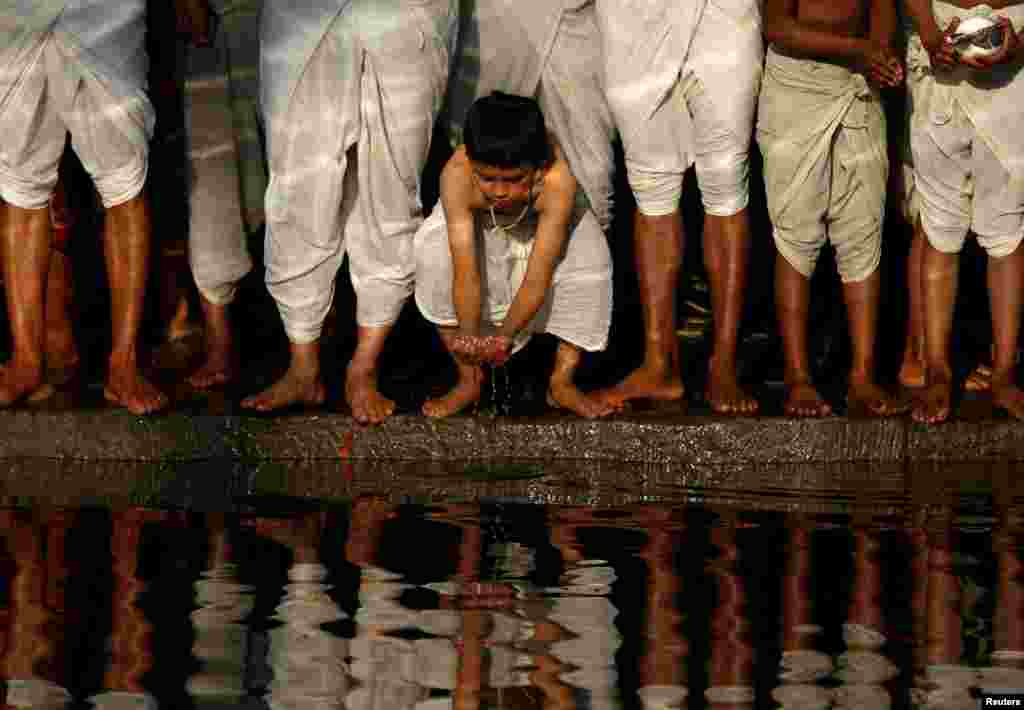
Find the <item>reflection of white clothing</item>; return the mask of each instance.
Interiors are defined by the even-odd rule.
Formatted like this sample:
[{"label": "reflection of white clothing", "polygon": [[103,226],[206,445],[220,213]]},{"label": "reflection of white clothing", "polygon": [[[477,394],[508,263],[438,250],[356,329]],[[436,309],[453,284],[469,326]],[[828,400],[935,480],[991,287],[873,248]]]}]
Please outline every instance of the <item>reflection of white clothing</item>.
[{"label": "reflection of white clothing", "polygon": [[154,111],[145,94],[147,61],[144,45],[145,5],[142,0],[97,3],[83,0],[0,0],[0,136],[0,197],[19,208],[38,209],[46,205],[54,187],[67,133],[71,132],[73,148],[93,180],[106,208],[132,199],[142,190],[148,167],[148,143],[153,131]]},{"label": "reflection of white clothing", "polygon": [[68,690],[54,683],[38,678],[29,678],[25,679],[6,679],[6,704],[14,708],[27,708],[31,710],[61,710],[71,703],[72,697]]},{"label": "reflection of white clothing", "polygon": [[[946,253],[959,252],[969,230],[974,232],[990,256],[1001,257],[1014,252],[1024,235],[1024,133],[1018,128],[1024,102],[1024,74],[1019,63],[995,67],[980,75],[965,67],[933,75],[927,53],[916,34],[909,38],[907,60],[909,92],[912,104],[910,129],[917,203],[926,236],[935,248]],[[937,0],[931,4],[938,26],[946,27],[953,17],[965,17],[979,9],[968,10]],[[999,10],[996,14],[1008,17],[1016,28],[1024,24],[1024,6],[1016,5]]]},{"label": "reflection of white clothing", "polygon": [[222,305],[232,301],[238,281],[250,271],[253,265],[246,246],[246,235],[263,221],[263,199],[266,188],[266,170],[258,121],[258,45],[256,41],[262,0],[248,0],[235,4],[220,16],[220,28],[211,48],[188,48],[185,88],[185,114],[189,143],[190,177],[190,201],[189,246],[191,268],[199,291],[211,303]]},{"label": "reflection of white clothing", "polygon": [[204,665],[201,671],[190,676],[187,683],[187,690],[194,700],[210,699],[239,701],[245,694],[244,677],[247,649],[247,627],[243,621],[252,610],[254,602],[252,589],[238,582],[235,565],[223,564],[206,571],[194,585],[197,608],[191,615],[195,639],[192,649],[193,656]]},{"label": "reflection of white clothing", "polygon": [[707,213],[726,216],[741,211],[748,202],[749,144],[763,60],[760,8],[759,0],[597,0],[597,10],[604,42],[605,79],[608,102],[623,141],[629,180],[641,212],[650,216],[669,214],[677,209],[684,172],[696,161],[698,182]]},{"label": "reflection of white clothing", "polygon": [[769,49],[758,115],[757,139],[764,158],[764,177],[775,242],[779,253],[802,275],[809,278],[826,239],[830,239],[836,250],[838,268],[844,282],[863,282],[879,265],[888,170],[885,119],[877,92],[869,87],[863,75],[831,63],[790,57]]},{"label": "reflection of white clothing", "polygon": [[292,343],[310,343],[318,338],[333,296],[334,280],[347,251],[357,302],[356,319],[361,326],[386,326],[394,322],[412,289],[413,268],[412,239],[422,219],[419,191],[420,174],[426,161],[432,127],[444,95],[449,63],[449,42],[458,15],[454,0],[318,0],[300,3],[272,2],[265,5],[261,33],[261,97],[268,134],[270,181],[266,197],[266,279]]},{"label": "reflection of white clothing", "polygon": [[[600,351],[605,347],[610,326],[612,305],[611,258],[605,236],[592,212],[587,209],[572,226],[563,257],[556,267],[543,307],[515,341],[513,351],[520,349],[534,332],[547,332],[586,351]],[[524,279],[536,228],[536,217],[528,218],[506,234],[487,229],[491,215],[476,215],[478,258],[484,326],[497,326],[505,317]],[[453,327],[458,325],[452,290],[453,271],[444,209],[440,201],[415,237],[416,273],[416,302],[424,318],[440,326]]]},{"label": "reflection of white clothing", "polygon": [[461,18],[458,55],[449,97],[453,144],[460,144],[463,118],[473,101],[494,91],[537,98],[548,126],[557,139],[602,228],[608,229],[611,219],[614,126],[602,87],[602,48],[596,20],[594,0],[470,0]]}]

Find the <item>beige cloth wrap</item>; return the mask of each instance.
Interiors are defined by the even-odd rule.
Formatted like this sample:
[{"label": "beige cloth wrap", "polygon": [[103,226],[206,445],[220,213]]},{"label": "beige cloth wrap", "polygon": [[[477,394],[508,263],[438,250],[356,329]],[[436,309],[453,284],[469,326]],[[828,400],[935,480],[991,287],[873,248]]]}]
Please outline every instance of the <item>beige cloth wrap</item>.
[{"label": "beige cloth wrap", "polygon": [[836,249],[839,272],[844,282],[856,282],[868,277],[878,267],[888,168],[885,119],[879,97],[862,75],[829,63],[788,57],[769,48],[760,98],[757,139],[764,157],[764,177],[774,237],[779,252],[799,273],[810,277],[824,241],[829,238]]}]

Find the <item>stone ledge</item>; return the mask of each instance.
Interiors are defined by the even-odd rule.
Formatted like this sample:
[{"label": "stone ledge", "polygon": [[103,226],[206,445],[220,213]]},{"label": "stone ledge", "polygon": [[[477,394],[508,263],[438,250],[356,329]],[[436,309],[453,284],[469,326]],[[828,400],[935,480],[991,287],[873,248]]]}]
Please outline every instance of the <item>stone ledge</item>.
[{"label": "stone ledge", "polygon": [[1008,420],[957,421],[929,429],[905,419],[872,420],[834,417],[818,420],[641,415],[597,421],[554,415],[536,418],[469,416],[440,421],[412,415],[394,417],[381,427],[360,427],[345,415],[326,413],[264,417],[177,413],[144,419],[114,409],[61,411],[16,410],[0,413],[0,460],[41,458],[92,461],[304,460],[433,461],[503,459],[546,461],[561,460],[699,466],[767,466],[856,462],[910,466],[916,463],[1024,461],[1024,425]]}]

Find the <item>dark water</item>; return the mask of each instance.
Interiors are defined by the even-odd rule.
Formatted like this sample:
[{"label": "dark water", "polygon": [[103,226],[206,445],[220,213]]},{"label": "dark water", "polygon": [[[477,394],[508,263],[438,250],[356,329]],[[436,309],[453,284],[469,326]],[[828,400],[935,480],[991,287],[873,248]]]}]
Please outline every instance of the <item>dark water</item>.
[{"label": "dark water", "polygon": [[0,666],[8,707],[189,708],[326,708],[408,710],[499,708],[818,708],[975,708],[971,693],[982,687],[1024,687],[1024,590],[1021,578],[1022,511],[993,504],[990,495],[955,495],[945,504],[850,508],[850,512],[807,512],[794,500],[776,508],[738,504],[637,504],[626,507],[576,507],[481,501],[434,505],[399,505],[365,494],[348,503],[291,505],[288,514],[246,504],[230,514],[142,508],[8,508],[0,511]]}]

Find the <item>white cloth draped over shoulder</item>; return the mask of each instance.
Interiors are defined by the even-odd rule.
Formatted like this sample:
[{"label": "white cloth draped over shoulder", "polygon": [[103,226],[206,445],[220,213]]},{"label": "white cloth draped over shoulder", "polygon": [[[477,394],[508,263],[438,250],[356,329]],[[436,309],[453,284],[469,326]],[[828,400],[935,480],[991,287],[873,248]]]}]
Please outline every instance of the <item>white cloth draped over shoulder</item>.
[{"label": "white cloth draped over shoulder", "polygon": [[537,98],[549,129],[556,137],[603,230],[609,228],[611,219],[614,123],[604,95],[602,47],[595,11],[595,0],[462,0],[458,54],[449,93],[450,135],[453,145],[461,143],[462,122],[474,100],[495,91]]}]

